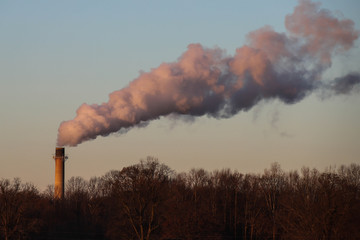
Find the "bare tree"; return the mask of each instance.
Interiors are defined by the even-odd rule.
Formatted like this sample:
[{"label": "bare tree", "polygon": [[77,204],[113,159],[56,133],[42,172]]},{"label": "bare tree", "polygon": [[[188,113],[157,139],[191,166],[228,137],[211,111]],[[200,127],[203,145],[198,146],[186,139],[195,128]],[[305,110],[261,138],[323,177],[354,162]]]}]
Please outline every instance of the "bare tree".
[{"label": "bare tree", "polygon": [[284,173],[281,169],[280,165],[277,163],[272,163],[270,170],[265,170],[263,175],[261,179],[261,190],[265,199],[266,207],[268,213],[271,221],[272,230],[271,231],[272,239],[275,240],[276,238],[278,226],[277,222],[278,215],[279,201],[279,197],[283,190],[285,185]]},{"label": "bare tree", "polygon": [[261,204],[262,197],[260,190],[260,177],[256,175],[246,174],[244,178],[244,182],[242,191],[244,196],[243,209],[243,221],[244,229],[243,233],[244,235],[244,239],[248,239],[253,240],[255,236],[255,232],[257,228],[259,229],[262,227],[258,225],[258,220],[260,213],[264,210]]},{"label": "bare tree", "polygon": [[142,161],[138,164],[125,168],[121,171],[113,178],[112,187],[117,200],[120,204],[121,211],[127,219],[127,223],[133,231],[137,239],[142,240],[149,240],[151,237],[153,232],[159,228],[161,223],[161,218],[157,215],[164,200],[164,194],[166,194],[172,170],[164,164],[160,164],[156,158],[148,157],[146,161]]},{"label": "bare tree", "polygon": [[39,216],[33,214],[33,211],[36,210],[36,203],[39,197],[38,191],[33,185],[29,184],[22,184],[20,180],[16,178],[11,182],[5,179],[0,180],[0,233],[5,240],[27,237],[30,233],[37,231],[40,225],[40,221]]}]

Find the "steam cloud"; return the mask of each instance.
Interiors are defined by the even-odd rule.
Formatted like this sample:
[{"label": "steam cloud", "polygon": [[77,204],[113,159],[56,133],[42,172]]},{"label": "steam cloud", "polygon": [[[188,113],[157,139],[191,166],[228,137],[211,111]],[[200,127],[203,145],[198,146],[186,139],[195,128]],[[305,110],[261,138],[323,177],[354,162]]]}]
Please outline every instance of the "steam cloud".
[{"label": "steam cloud", "polygon": [[[228,118],[243,110],[248,110],[261,100],[273,99],[277,98],[286,103],[294,103],[302,99],[315,89],[325,84],[318,84],[324,71],[331,66],[332,54],[349,50],[360,33],[354,29],[354,22],[348,19],[337,19],[329,11],[320,9],[320,4],[305,0],[300,2],[292,14],[286,16],[285,23],[288,33],[277,33],[269,25],[248,34],[247,44],[237,49],[234,56],[228,56],[222,49],[216,48],[210,49],[197,44],[190,44],[188,48],[176,62],[162,64],[149,72],[142,74],[134,80],[125,88],[114,92],[109,95],[109,101],[100,105],[94,105],[82,104],[77,111],[77,115],[73,120],[62,122],[58,131],[58,146],[75,146],[87,140],[94,139],[99,135],[104,136],[136,126],[157,118],[171,114],[198,116],[206,115],[217,118]],[[336,94],[346,94],[356,85],[360,83],[360,73],[353,73],[337,79],[327,86]]]}]

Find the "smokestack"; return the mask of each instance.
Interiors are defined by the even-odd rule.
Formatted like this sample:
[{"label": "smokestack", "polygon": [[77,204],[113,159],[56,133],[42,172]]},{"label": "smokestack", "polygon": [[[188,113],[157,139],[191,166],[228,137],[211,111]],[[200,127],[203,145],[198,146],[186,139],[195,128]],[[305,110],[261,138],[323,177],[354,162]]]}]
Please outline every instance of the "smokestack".
[{"label": "smokestack", "polygon": [[67,158],[65,155],[65,149],[62,147],[57,147],[55,153],[55,158],[54,156],[55,162],[55,181],[54,198],[57,199],[63,199],[64,197],[64,187],[65,167],[65,161]]}]

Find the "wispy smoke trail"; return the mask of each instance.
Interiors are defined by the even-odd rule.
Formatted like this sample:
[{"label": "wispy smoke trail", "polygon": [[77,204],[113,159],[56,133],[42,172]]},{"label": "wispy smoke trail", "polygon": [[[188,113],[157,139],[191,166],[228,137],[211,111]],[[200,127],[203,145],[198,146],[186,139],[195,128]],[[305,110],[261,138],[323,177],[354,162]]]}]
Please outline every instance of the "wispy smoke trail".
[{"label": "wispy smoke trail", "polygon": [[[334,53],[349,50],[360,33],[355,30],[353,21],[346,19],[336,19],[329,11],[321,9],[319,4],[304,0],[300,2],[291,15],[286,16],[285,23],[288,33],[277,33],[271,27],[267,26],[248,34],[247,44],[237,49],[234,56],[227,56],[223,50],[218,48],[210,49],[197,44],[191,44],[183,54],[176,62],[164,63],[147,73],[142,74],[125,88],[114,92],[109,95],[109,101],[100,105],[82,104],[77,111],[77,115],[73,120],[62,122],[58,131],[58,146],[75,146],[84,141],[127,129],[170,114],[197,116],[205,115],[218,118],[225,118],[230,117],[242,110],[248,110],[261,100],[277,98],[286,103],[295,103],[303,98],[318,86],[323,72],[331,66],[331,58]],[[359,74],[355,73],[335,80],[331,87],[336,94],[349,92],[353,85],[359,84]]]},{"label": "wispy smoke trail", "polygon": [[358,73],[350,73],[342,77],[336,78],[330,86],[329,84],[329,89],[336,93],[337,94],[347,94],[351,92],[356,90],[359,91],[360,79],[360,74]]}]

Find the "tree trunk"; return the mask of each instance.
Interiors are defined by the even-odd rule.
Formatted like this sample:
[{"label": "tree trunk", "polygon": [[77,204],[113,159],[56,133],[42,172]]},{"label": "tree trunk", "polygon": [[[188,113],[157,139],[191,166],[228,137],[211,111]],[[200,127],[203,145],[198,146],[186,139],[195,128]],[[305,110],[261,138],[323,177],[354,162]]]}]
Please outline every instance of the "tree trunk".
[{"label": "tree trunk", "polygon": [[234,206],[235,204],[234,209],[234,239],[236,240],[237,238],[237,193],[235,190],[235,201]]},{"label": "tree trunk", "polygon": [[272,238],[274,240],[276,239],[276,230],[275,219],[273,216],[273,227],[272,231],[273,229],[272,233],[273,231]]},{"label": "tree trunk", "polygon": [[254,227],[252,223],[251,227],[250,240],[251,240],[253,239],[253,235]]}]

